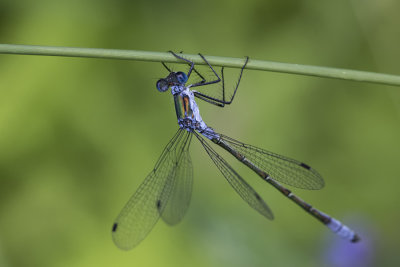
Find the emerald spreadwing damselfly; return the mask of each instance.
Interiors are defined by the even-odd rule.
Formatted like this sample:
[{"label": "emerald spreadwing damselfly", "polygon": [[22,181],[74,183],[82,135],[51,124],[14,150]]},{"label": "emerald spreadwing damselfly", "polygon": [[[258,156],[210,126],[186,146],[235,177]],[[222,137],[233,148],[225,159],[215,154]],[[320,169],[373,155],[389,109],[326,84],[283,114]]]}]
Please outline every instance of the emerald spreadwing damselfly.
[{"label": "emerald spreadwing damselfly", "polygon": [[[160,217],[169,225],[174,225],[181,221],[187,210],[191,199],[193,175],[193,169],[189,151],[190,144],[193,136],[197,138],[225,178],[241,197],[245,201],[253,208],[268,219],[273,219],[273,214],[262,198],[210,145],[209,140],[224,149],[291,200],[329,228],[338,235],[352,242],[357,242],[360,238],[354,231],[334,218],[318,210],[295,195],[288,189],[282,186],[279,182],[303,189],[321,189],[324,185],[324,181],[318,172],[306,164],[236,140],[216,132],[205,124],[201,116],[196,102],[196,98],[221,107],[232,103],[242,77],[243,71],[250,59],[246,58],[232,95],[228,98],[225,93],[224,68],[221,68],[221,78],[203,55],[199,54],[215,76],[215,80],[208,81],[196,69],[193,62],[181,56],[171,52],[179,60],[190,65],[188,73],[172,71],[164,62],[163,65],[169,72],[168,76],[157,81],[156,87],[161,92],[166,92],[170,87],[173,96],[179,129],[164,149],[154,168],[139,187],[120,213],[112,227],[113,240],[118,247],[126,250],[131,249],[140,243],[152,229]],[[201,88],[222,82],[222,95],[217,96]],[[192,73],[198,75],[201,81],[189,85],[185,85]]]}]

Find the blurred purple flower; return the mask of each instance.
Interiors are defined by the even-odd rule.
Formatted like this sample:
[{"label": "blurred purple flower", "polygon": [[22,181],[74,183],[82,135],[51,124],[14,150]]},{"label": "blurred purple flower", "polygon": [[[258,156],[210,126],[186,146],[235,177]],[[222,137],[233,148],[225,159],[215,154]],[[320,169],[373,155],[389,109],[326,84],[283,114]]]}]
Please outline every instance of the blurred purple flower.
[{"label": "blurred purple flower", "polygon": [[334,236],[330,235],[326,239],[326,244],[322,247],[324,248],[323,257],[323,266],[348,267],[365,267],[374,266],[375,261],[376,245],[376,234],[372,227],[365,218],[361,219],[354,220],[344,219],[348,224],[353,229],[360,235],[361,239],[358,243],[352,243]]}]

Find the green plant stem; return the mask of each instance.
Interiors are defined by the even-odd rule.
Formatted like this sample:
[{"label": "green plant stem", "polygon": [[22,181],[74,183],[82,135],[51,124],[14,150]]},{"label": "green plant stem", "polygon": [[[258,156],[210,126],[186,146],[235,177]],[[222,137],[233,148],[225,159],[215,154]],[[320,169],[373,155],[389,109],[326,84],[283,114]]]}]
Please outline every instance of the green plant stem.
[{"label": "green plant stem", "polygon": [[[89,48],[60,47],[48,46],[21,45],[7,44],[0,44],[0,54],[44,55],[49,56],[84,57],[94,58],[117,59],[160,62],[183,63],[167,52],[154,52],[131,50],[103,49]],[[285,63],[260,60],[250,59],[246,67],[248,69],[278,72],[321,77],[359,81],[389,85],[400,86],[400,75],[394,75],[344,69]],[[245,58],[237,58],[210,56],[205,56],[211,65],[238,68],[242,67]],[[198,55],[186,54],[181,55],[197,64],[206,64]]]}]

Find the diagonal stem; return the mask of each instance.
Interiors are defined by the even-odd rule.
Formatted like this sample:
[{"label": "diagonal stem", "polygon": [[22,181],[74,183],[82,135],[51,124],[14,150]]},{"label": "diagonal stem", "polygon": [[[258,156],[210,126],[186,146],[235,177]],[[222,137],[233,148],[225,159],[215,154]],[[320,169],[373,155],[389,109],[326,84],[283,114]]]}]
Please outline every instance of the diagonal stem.
[{"label": "diagonal stem", "polygon": [[[117,59],[160,62],[183,63],[168,52],[155,52],[132,50],[104,49],[92,48],[59,47],[51,46],[22,45],[8,44],[0,44],[0,54],[44,55],[49,56],[84,57],[94,58]],[[389,85],[400,86],[400,75],[394,75],[345,69],[315,66],[276,62],[261,60],[250,59],[245,69],[269,71],[295,74],[331,78],[374,83]],[[242,68],[245,58],[218,57],[216,56],[205,56],[211,65],[235,68]],[[181,55],[197,64],[203,65],[205,64],[199,55],[185,54]]]}]

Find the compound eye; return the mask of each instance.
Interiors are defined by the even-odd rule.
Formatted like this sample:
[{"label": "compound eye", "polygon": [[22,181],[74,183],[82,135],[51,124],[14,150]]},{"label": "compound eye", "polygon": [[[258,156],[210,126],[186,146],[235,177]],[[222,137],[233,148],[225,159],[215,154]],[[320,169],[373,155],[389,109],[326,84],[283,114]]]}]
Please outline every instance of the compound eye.
[{"label": "compound eye", "polygon": [[183,72],[177,72],[176,75],[176,77],[179,83],[183,83],[182,84],[186,82],[188,78],[187,79],[187,75]]},{"label": "compound eye", "polygon": [[167,91],[169,87],[168,83],[165,79],[161,79],[157,81],[156,86],[158,90],[158,91],[163,92]]}]

